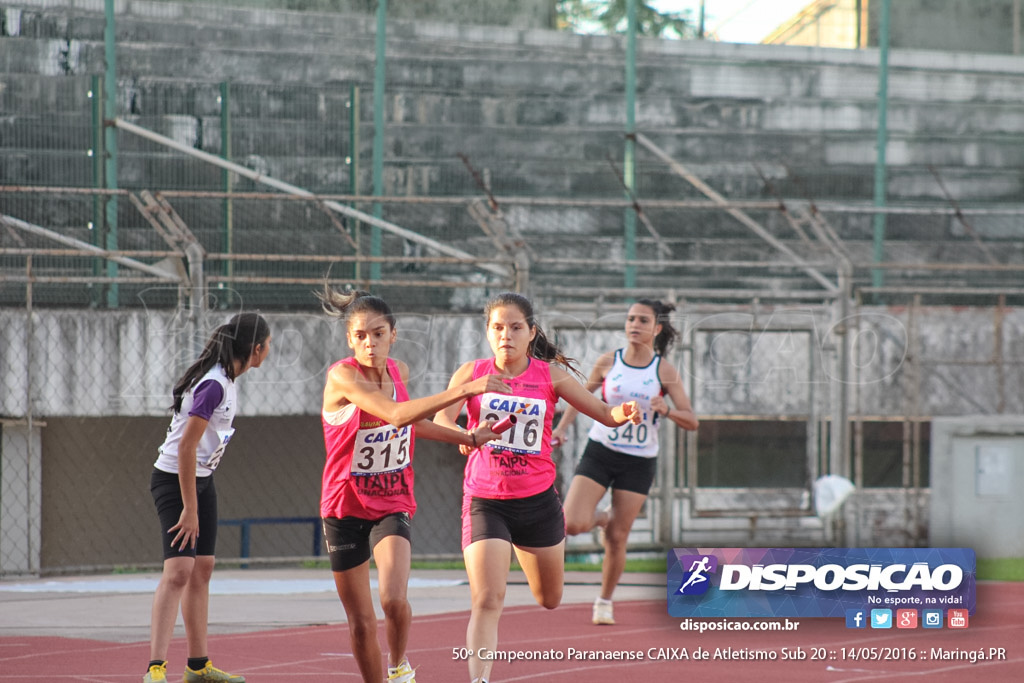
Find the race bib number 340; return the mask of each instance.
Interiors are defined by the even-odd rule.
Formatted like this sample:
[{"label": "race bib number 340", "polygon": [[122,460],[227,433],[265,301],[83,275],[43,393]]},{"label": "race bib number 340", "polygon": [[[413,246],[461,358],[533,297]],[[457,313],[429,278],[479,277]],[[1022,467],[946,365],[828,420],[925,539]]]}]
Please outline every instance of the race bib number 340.
[{"label": "race bib number 340", "polygon": [[648,415],[645,411],[644,416],[644,421],[637,425],[627,422],[611,431],[608,437],[609,441],[617,446],[625,448],[641,448],[646,446],[648,442],[648,438],[654,429],[648,421]]},{"label": "race bib number 340", "polygon": [[412,431],[410,425],[399,429],[389,424],[385,424],[379,427],[359,429],[356,436],[355,449],[351,470],[353,474],[375,474],[400,470],[408,466]]},{"label": "race bib number 340", "polygon": [[493,448],[531,454],[540,454],[545,422],[547,403],[541,399],[486,393],[481,398],[480,421],[498,421],[511,414],[516,418],[516,422],[496,440],[488,444]]}]

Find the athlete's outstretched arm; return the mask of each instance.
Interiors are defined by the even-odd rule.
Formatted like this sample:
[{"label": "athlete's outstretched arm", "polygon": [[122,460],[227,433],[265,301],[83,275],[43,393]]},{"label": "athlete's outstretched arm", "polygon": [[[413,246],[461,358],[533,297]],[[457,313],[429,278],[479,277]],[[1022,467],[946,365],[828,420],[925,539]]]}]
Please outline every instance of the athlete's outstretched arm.
[{"label": "athlete's outstretched arm", "polygon": [[[607,352],[600,357],[589,375],[585,387],[588,392],[592,393],[602,385],[606,376],[612,365],[614,358],[614,352]],[[558,424],[552,432],[552,446],[559,446],[564,442],[566,433],[575,420],[579,412],[575,407],[569,405],[564,412]]]},{"label": "athlete's outstretched arm", "polygon": [[[429,417],[452,403],[462,403],[470,396],[486,392],[508,394],[509,386],[496,375],[489,375],[470,381],[451,385],[444,392],[421,398],[400,402],[395,401],[354,367],[349,365],[337,365],[329,371],[324,391],[323,412],[333,412],[350,403],[382,419],[396,427],[402,427]],[[407,382],[408,368],[404,363],[398,362],[403,382]]]},{"label": "athlete's outstretched arm", "polygon": [[557,365],[551,365],[551,375],[556,394],[580,412],[609,427],[615,427],[628,421],[638,425],[642,420],[642,412],[638,408],[635,401],[626,402],[615,406],[611,406],[597,398],[566,371]]},{"label": "athlete's outstretched arm", "polygon": [[[467,397],[454,401],[435,414],[433,421],[437,424],[453,429],[459,429],[456,420]],[[452,376],[449,383],[449,390],[455,387],[462,386],[472,378],[473,362],[468,362],[462,365]],[[504,393],[508,393],[507,385]]]},{"label": "athlete's outstretched arm", "polygon": [[451,428],[437,424],[429,420],[424,419],[416,423],[416,437],[473,448],[484,444],[496,438],[500,438],[500,434],[493,432],[490,428],[492,421],[486,421],[471,432],[463,431],[457,428]]},{"label": "athlete's outstretched arm", "polygon": [[[456,421],[466,399],[454,402],[435,414],[433,420],[436,425],[453,430],[460,430]],[[452,376],[449,383],[449,389],[462,385],[472,378],[474,362],[470,361],[462,365]],[[459,450],[464,455],[468,455],[472,447],[462,444]]]}]

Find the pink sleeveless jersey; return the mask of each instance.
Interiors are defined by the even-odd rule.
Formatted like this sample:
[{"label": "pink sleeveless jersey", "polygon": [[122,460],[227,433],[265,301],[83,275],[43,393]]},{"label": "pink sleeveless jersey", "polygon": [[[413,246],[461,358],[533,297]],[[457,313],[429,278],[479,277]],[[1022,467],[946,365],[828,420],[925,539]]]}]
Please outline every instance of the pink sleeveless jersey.
[{"label": "pink sleeveless jersey", "polygon": [[[415,428],[411,425],[398,429],[354,405],[350,405],[333,415],[321,414],[327,455],[322,482],[321,516],[340,518],[348,516],[374,520],[399,512],[414,514],[416,507],[414,496],[413,452]],[[396,362],[388,358],[387,370],[395,386],[394,400],[401,402],[409,399]],[[360,368],[354,357],[349,357],[331,366],[346,364]]]},{"label": "pink sleeveless jersey", "polygon": [[[518,421],[500,438],[472,451],[465,468],[464,491],[470,495],[483,498],[506,499],[529,497],[547,490],[555,481],[556,467],[551,457],[551,436],[552,422],[558,400],[551,382],[550,366],[546,362],[531,358],[527,371],[507,381],[511,388],[510,395],[487,393],[470,398],[467,403],[468,429],[474,429],[483,420],[498,420],[513,414]],[[474,361],[473,379],[489,374],[499,374],[493,358]]]}]

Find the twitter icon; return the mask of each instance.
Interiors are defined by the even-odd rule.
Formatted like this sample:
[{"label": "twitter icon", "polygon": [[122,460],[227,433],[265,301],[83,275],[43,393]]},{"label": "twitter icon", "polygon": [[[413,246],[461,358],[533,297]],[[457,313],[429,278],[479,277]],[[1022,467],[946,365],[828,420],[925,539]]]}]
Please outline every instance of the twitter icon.
[{"label": "twitter icon", "polygon": [[871,627],[878,629],[892,629],[892,611],[889,609],[871,609]]}]

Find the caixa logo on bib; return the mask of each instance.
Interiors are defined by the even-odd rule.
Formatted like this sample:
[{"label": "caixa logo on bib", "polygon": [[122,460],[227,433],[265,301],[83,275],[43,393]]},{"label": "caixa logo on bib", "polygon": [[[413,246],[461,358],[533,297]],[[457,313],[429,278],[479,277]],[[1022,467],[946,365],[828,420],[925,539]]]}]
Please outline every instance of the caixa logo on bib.
[{"label": "caixa logo on bib", "polygon": [[973,550],[962,548],[716,548],[712,549],[680,548],[668,553],[667,591],[669,615],[684,617],[845,617],[848,609],[899,608],[959,608],[974,613],[976,560]]}]

